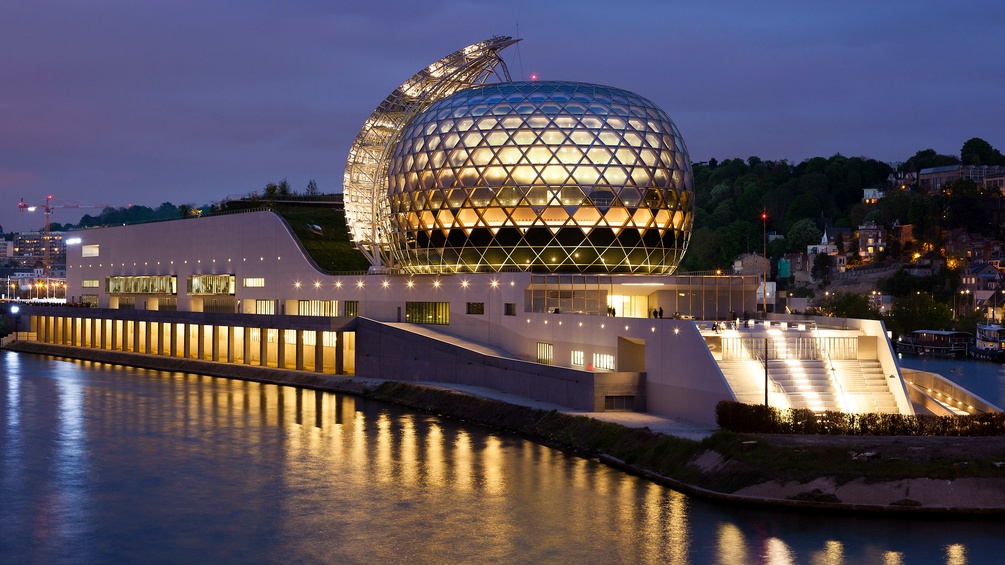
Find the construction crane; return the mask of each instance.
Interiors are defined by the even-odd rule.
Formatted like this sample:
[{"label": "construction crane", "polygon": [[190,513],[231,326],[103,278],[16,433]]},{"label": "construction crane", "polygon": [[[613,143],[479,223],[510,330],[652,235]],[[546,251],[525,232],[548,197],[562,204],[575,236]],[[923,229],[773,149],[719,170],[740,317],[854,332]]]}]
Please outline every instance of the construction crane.
[{"label": "construction crane", "polygon": [[105,208],[110,206],[102,204],[75,204],[71,203],[57,204],[52,204],[53,196],[47,196],[44,204],[36,206],[27,204],[22,197],[19,204],[20,211],[34,212],[38,210],[42,210],[44,214],[43,255],[44,276],[48,278],[50,274],[51,261],[50,256],[50,217],[54,209],[67,208]]}]

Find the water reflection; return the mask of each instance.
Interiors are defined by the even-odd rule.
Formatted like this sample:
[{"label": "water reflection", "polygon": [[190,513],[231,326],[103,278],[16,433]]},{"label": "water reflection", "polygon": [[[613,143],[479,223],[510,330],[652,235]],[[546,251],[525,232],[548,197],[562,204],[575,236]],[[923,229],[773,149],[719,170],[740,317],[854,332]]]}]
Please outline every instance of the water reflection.
[{"label": "water reflection", "polygon": [[809,516],[712,505],[578,458],[508,435],[350,397],[280,386],[64,361],[0,353],[4,378],[0,438],[0,562],[159,561],[427,562],[756,563],[976,563],[996,554],[997,523]]}]

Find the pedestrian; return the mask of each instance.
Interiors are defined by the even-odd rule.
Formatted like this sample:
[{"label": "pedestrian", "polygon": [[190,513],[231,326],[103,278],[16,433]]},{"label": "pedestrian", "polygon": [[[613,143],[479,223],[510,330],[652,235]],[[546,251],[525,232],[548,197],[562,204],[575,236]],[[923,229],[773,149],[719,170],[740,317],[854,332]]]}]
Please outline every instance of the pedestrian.
[{"label": "pedestrian", "polygon": [[658,311],[658,315],[659,319],[663,319],[664,316],[662,315],[664,314],[663,309],[662,307],[659,307]]}]

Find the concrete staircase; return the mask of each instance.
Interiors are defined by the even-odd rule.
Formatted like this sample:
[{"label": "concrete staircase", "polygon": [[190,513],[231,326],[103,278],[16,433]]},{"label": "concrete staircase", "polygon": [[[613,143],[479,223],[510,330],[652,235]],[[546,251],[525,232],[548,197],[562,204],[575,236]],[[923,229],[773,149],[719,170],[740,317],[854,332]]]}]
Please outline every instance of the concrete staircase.
[{"label": "concrete staircase", "polygon": [[[845,360],[837,361],[815,360],[771,360],[768,365],[769,377],[769,404],[779,408],[806,408],[816,411],[832,410],[859,413],[899,413],[894,395],[890,392],[886,376],[877,360]],[[719,361],[719,366],[738,402],[761,405],[764,401],[764,365],[758,360]],[[834,377],[829,367],[833,367]]]},{"label": "concrete staircase", "polygon": [[894,396],[889,389],[888,379],[877,360],[837,360],[832,362],[835,370],[841,379],[842,385],[849,404],[849,410],[858,413],[898,413],[899,409]]},{"label": "concrete staircase", "polygon": [[788,397],[793,408],[806,408],[816,411],[841,411],[845,410],[843,399],[840,390],[835,386],[825,361],[819,360],[770,360],[769,365],[769,374],[782,388]]},{"label": "concrete staircase", "polygon": [[[719,366],[737,401],[746,404],[764,404],[764,371],[763,364],[758,360],[735,360],[733,361],[720,361]],[[787,408],[791,407],[789,400],[777,383],[770,379],[770,366],[769,369],[769,405],[781,408]]]}]

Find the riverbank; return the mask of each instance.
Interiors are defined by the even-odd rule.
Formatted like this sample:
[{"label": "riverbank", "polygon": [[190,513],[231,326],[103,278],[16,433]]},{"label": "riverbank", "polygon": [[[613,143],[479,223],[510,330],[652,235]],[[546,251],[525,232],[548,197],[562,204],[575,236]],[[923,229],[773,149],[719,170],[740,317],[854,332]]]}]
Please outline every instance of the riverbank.
[{"label": "riverbank", "polygon": [[634,428],[575,414],[518,405],[438,386],[429,386],[147,355],[77,348],[30,342],[15,342],[7,348],[24,352],[169,371],[186,372],[357,395],[455,418],[515,433],[547,445],[599,460],[693,496],[737,504],[821,510],[883,513],[1005,515],[1005,438],[900,438],[817,436],[748,436],[719,432],[699,441],[672,436],[646,428]]}]

